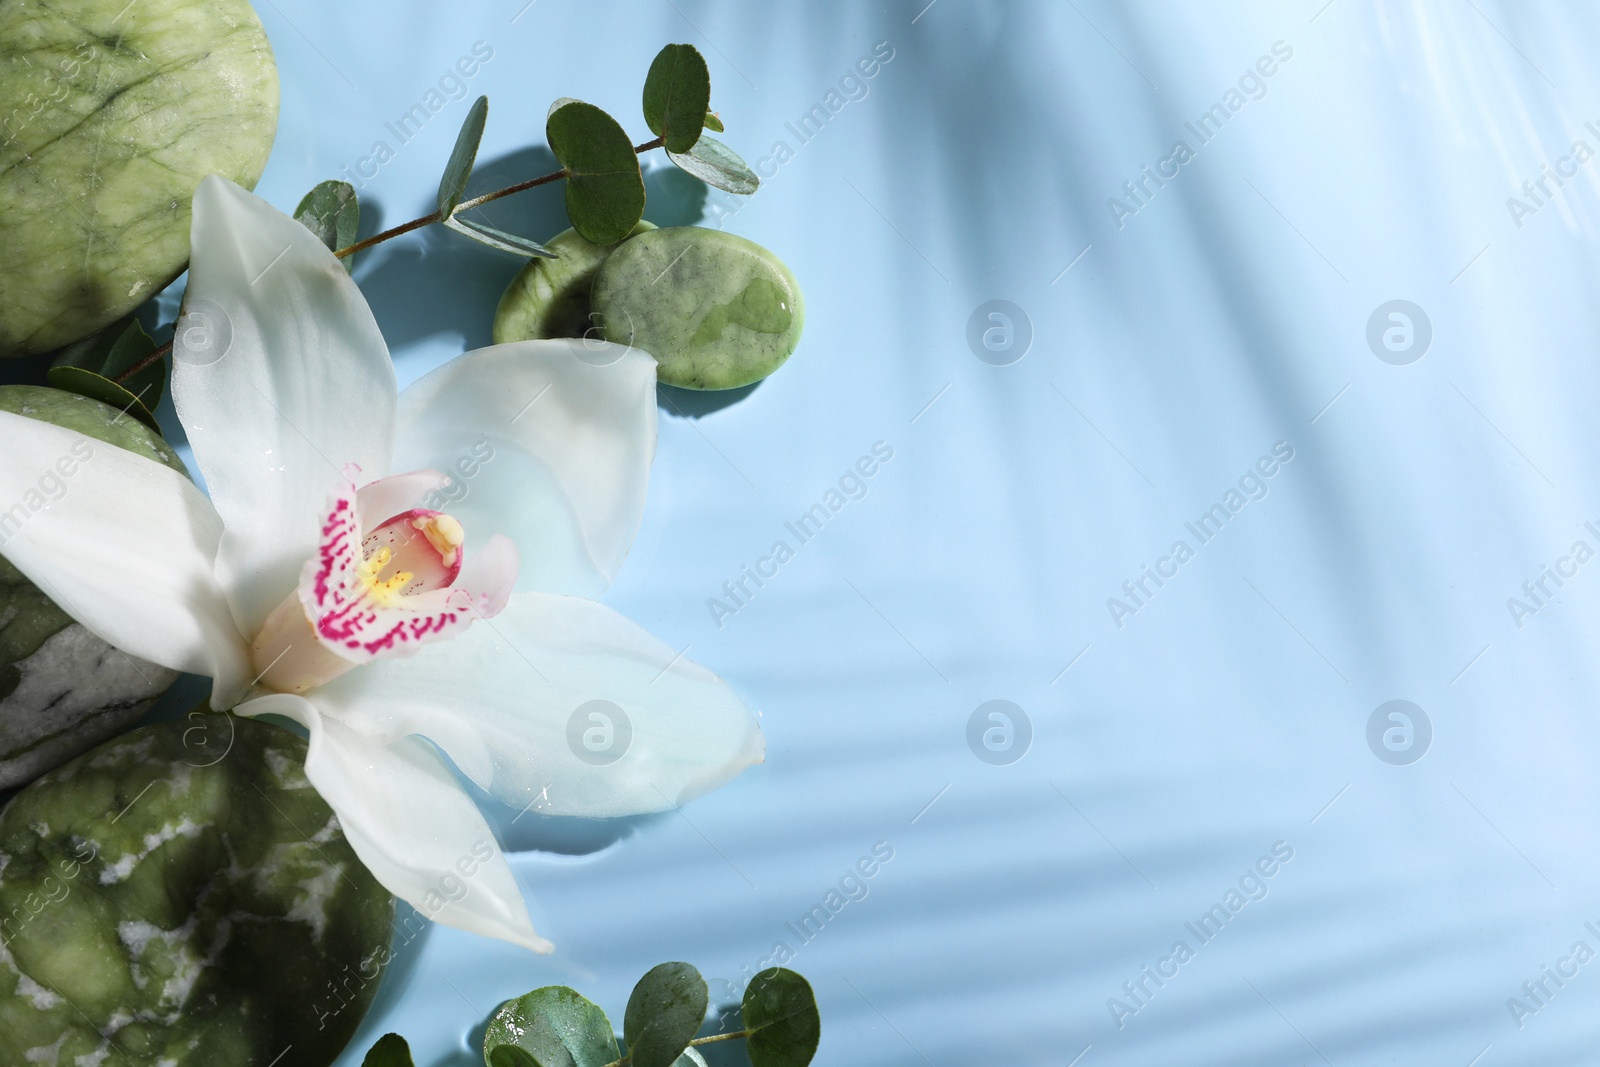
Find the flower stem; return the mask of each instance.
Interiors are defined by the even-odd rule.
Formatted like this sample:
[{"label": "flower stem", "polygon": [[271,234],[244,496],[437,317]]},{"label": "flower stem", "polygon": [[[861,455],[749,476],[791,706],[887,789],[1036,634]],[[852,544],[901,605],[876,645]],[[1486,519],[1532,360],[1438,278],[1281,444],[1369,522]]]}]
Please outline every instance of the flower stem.
[{"label": "flower stem", "polygon": [[[346,247],[337,250],[333,253],[336,258],[343,258],[409,232],[440,222],[443,216],[436,211],[379,233]],[[544,175],[461,202],[455,210],[459,212],[532,188],[550,183],[570,176],[568,170],[564,169]],[[172,341],[168,341],[113,380],[120,385],[164,358],[172,350]],[[663,146],[663,138],[657,138],[634,146],[635,154],[641,154]]]},{"label": "flower stem", "polygon": [[[334,252],[335,258],[343,258],[408,232],[443,221],[441,214],[436,211],[377,234]],[[459,203],[455,210],[459,212],[532,188],[550,183],[570,176],[568,170],[564,169],[544,175]],[[657,138],[634,147],[635,154],[642,154],[663,145],[663,138]]]}]

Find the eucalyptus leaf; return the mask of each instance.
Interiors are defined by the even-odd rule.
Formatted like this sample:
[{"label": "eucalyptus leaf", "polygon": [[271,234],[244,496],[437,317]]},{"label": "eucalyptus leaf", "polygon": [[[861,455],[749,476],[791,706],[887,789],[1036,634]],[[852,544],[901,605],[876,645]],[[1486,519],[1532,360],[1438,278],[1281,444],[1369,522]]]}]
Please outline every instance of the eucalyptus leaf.
[{"label": "eucalyptus leaf", "polygon": [[671,962],[658,965],[645,974],[632,991],[625,1013],[624,1036],[634,1067],[673,1067],[704,1021],[709,999],[707,986],[699,971],[688,963]]},{"label": "eucalyptus leaf", "polygon": [[725,127],[720,118],[715,112],[708,111],[703,121],[704,128],[720,133],[725,131]]},{"label": "eucalyptus leaf", "polygon": [[438,210],[441,218],[448,218],[459,204],[471,174],[484,130],[488,108],[487,96],[480,96],[473,104],[462,126],[440,182],[438,193]]},{"label": "eucalyptus leaf", "polygon": [[[336,251],[355,242],[360,216],[359,202],[354,188],[349,183],[336,180],[325,180],[316,186],[301,200],[294,213],[294,217],[314,233],[330,251]],[[341,261],[348,273],[353,268],[353,256],[347,256]]]},{"label": "eucalyptus leaf", "polygon": [[695,1048],[686,1048],[672,1067],[708,1067],[707,1061]]},{"label": "eucalyptus leaf", "polygon": [[514,1045],[498,1045],[485,1057],[489,1067],[540,1067],[539,1061],[522,1049]]},{"label": "eucalyptus leaf", "polygon": [[141,401],[138,395],[100,374],[80,367],[68,366],[56,366],[47,371],[47,381],[52,387],[87,397],[111,406],[137,419],[159,435],[160,430],[152,411],[154,404],[147,405]]},{"label": "eucalyptus leaf", "polygon": [[362,1062],[362,1067],[414,1067],[414,1061],[405,1038],[395,1033],[389,1033],[380,1038],[368,1052]]},{"label": "eucalyptus leaf", "polygon": [[[116,385],[115,380],[154,352],[156,346],[138,321],[130,317],[63,349],[52,362],[52,367],[80,368]],[[154,412],[164,389],[167,371],[165,361],[158,361],[121,384],[112,396],[123,397],[113,404],[120,409],[125,408],[127,397],[137,397],[147,412]],[[104,390],[95,385],[96,391],[82,393],[108,403],[114,402],[101,395]],[[90,380],[68,374],[62,380],[84,382]],[[67,385],[61,386],[75,392],[82,391]]]},{"label": "eucalyptus leaf", "polygon": [[[50,362],[50,366],[78,366],[107,378],[120,378],[155,351],[155,344],[136,318],[129,317],[64,348]],[[152,363],[126,382],[134,394],[141,394],[146,386],[155,386],[145,400],[153,411],[166,385],[166,363]]]},{"label": "eucalyptus leaf", "polygon": [[747,195],[754,193],[760,184],[759,178],[738,155],[721,142],[707,135],[702,135],[688,152],[667,152],[669,159],[680,168],[709,185],[734,194]]},{"label": "eucalyptus leaf", "polygon": [[661,138],[667,151],[687,152],[699,138],[708,112],[710,93],[710,76],[705,60],[698,50],[687,44],[669,44],[660,51],[651,64],[643,89],[643,109],[647,126]]},{"label": "eucalyptus leaf", "polygon": [[512,1046],[526,1054],[537,1067],[604,1067],[620,1058],[612,1026],[601,1009],[569,987],[551,986],[541,988],[501,1005],[489,1022],[483,1042],[485,1061],[492,1067],[521,1067],[510,1053],[501,1053],[498,1061],[494,1058],[501,1047]]},{"label": "eucalyptus leaf", "polygon": [[772,968],[756,974],[745,990],[741,1010],[744,1026],[748,1032],[746,1050],[753,1067],[806,1067],[815,1055],[820,1039],[820,1017],[811,986],[802,976],[785,968]]},{"label": "eucalyptus leaf", "polygon": [[444,223],[446,227],[496,249],[512,253],[523,257],[558,258],[557,253],[543,245],[529,239],[503,231],[459,214],[447,216]]},{"label": "eucalyptus leaf", "polygon": [[550,148],[567,172],[566,208],[573,227],[585,239],[602,247],[625,239],[642,217],[645,203],[645,189],[636,153],[625,131],[611,116],[596,106],[580,101],[558,102],[547,117],[547,138]]}]

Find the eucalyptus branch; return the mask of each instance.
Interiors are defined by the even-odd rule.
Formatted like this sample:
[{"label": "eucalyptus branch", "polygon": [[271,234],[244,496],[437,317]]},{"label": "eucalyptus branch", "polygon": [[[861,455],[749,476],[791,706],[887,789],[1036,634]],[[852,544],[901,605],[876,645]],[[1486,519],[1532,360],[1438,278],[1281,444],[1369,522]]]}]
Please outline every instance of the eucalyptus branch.
[{"label": "eucalyptus branch", "polygon": [[[401,235],[442,221],[442,215],[436,211],[379,233],[334,252],[335,258],[343,258]],[[570,172],[564,169],[531,179],[461,202],[455,210],[459,212],[532,188],[548,184],[568,177]],[[140,372],[156,364],[171,352],[173,342],[169,341],[114,379],[117,384],[124,383]],[[658,138],[634,146],[634,152],[640,155],[663,146],[663,138]]]},{"label": "eucalyptus branch", "polygon": [[[747,1029],[734,1032],[709,1036],[694,1039],[688,1042],[688,1047],[694,1047],[723,1041],[748,1037],[750,1033]],[[605,1067],[627,1067],[633,1061],[630,1053],[603,1066]]]},{"label": "eucalyptus branch", "polygon": [[747,1030],[740,1031],[694,1039],[689,1042],[689,1046],[698,1046],[722,1041],[748,1037],[751,1032]]},{"label": "eucalyptus branch", "polygon": [[156,348],[147,356],[113,379],[116,384],[123,384],[140,372],[158,363],[172,350],[173,341],[169,340],[164,344]]},{"label": "eucalyptus branch", "polygon": [[[441,214],[437,211],[402,224],[334,252],[335,258],[343,258],[408,232],[443,221]],[[569,176],[569,172],[564,169],[535,178],[461,202],[456,208],[457,212],[478,206],[525,190],[557,181]],[[636,154],[643,154],[663,145],[663,139],[659,137],[633,147]]]}]

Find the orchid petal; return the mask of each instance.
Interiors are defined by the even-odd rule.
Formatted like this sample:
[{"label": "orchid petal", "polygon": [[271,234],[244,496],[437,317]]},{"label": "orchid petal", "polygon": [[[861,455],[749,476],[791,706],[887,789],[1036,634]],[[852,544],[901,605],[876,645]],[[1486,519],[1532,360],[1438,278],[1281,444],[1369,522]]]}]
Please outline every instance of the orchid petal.
[{"label": "orchid petal", "polygon": [[406,659],[384,659],[334,680],[313,694],[325,713],[367,736],[392,741],[413,733],[429,738],[447,753],[465,775],[504,802],[548,814],[609,817],[665,810],[711,791],[763,758],[764,739],[750,711],[726,683],[600,603],[558,595],[518,592],[500,617]]},{"label": "orchid petal", "polygon": [[464,596],[477,606],[478,618],[484,620],[495,618],[505,610],[516,585],[521,563],[520,555],[514,543],[507,537],[496,535],[467,555],[460,573],[451,587],[454,602],[460,602]]},{"label": "orchid petal", "polygon": [[276,713],[298,722],[311,733],[305,768],[308,779],[336,814],[345,837],[360,860],[384,887],[436,922],[545,953],[553,949],[533,928],[516,881],[484,817],[432,748],[416,738],[403,738],[387,743],[366,739],[301,697],[275,693],[246,702],[234,710],[249,717]]},{"label": "orchid petal", "polygon": [[[420,645],[459,635],[477,619],[491,618],[503,609],[517,578],[517,548],[505,537],[492,538],[477,550],[483,561],[470,554],[453,584],[414,592],[403,591],[418,578],[410,572],[392,574],[392,550],[385,546],[372,553],[364,552],[364,541],[370,533],[355,484],[346,481],[325,503],[316,554],[304,564],[296,591],[316,640],[330,652],[351,663],[367,664],[382,656],[412,654]],[[406,528],[414,541],[424,544],[423,535]]]},{"label": "orchid petal", "polygon": [[358,504],[369,525],[376,525],[391,517],[419,508],[440,511],[445,500],[444,493],[450,482],[449,476],[434,470],[418,470],[378,479],[362,486],[358,493]]},{"label": "orchid petal", "polygon": [[173,399],[207,487],[225,526],[216,568],[241,632],[253,635],[295,581],[302,564],[316,549],[318,520],[328,486],[346,463],[358,464],[369,478],[387,474],[392,444],[396,390],[387,348],[361,293],[332,255],[306,227],[228,181],[214,175],[202,181],[194,197],[189,283],[174,342]]},{"label": "orchid petal", "polygon": [[641,522],[656,437],[655,360],[643,351],[590,340],[564,339],[521,342],[480,349],[453,360],[406,388],[399,402],[396,468],[433,467],[453,476],[442,507],[461,520],[471,538],[498,532],[512,537],[524,553],[520,589],[590,594],[601,592],[619,570]]},{"label": "orchid petal", "polygon": [[0,553],[75,619],[108,643],[133,656],[170,668],[215,678],[218,707],[241,695],[248,682],[248,653],[212,572],[223,524],[206,498],[185,476],[157,462],[53,424],[0,411],[0,501],[12,502],[0,515]]}]

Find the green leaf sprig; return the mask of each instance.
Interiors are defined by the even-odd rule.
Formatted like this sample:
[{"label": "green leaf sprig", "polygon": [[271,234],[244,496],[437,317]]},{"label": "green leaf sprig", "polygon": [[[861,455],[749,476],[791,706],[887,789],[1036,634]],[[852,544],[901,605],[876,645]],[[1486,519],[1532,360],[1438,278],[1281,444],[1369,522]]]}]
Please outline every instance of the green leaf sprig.
[{"label": "green leaf sprig", "polygon": [[625,238],[644,215],[645,191],[638,156],[661,147],[673,163],[706,183],[735,194],[750,195],[759,185],[759,178],[730,148],[705,134],[705,129],[725,130],[720,116],[709,110],[710,76],[704,57],[690,44],[669,44],[658,53],[647,74],[641,99],[645,120],[655,139],[634,145],[619,122],[597,106],[569,98],[556,99],[547,113],[546,138],[563,169],[467,200],[461,200],[470,176],[487,117],[487,97],[478,98],[465,121],[441,181],[438,210],[334,251],[341,259],[394,237],[437,222],[492,247],[530,257],[555,258],[555,253],[529,238],[499,230],[465,216],[464,212],[505,196],[561,180],[567,181],[566,208],[573,228],[590,243],[609,246]]},{"label": "green leaf sprig", "polygon": [[[355,242],[360,213],[355,190],[349,183],[330,180],[318,184],[302,199],[294,214],[349,268],[353,254],[434,223],[498,250],[525,257],[557,258],[557,254],[532,238],[507,232],[466,214],[479,206],[531,188],[566,180],[566,209],[574,230],[591,243],[604,246],[623,240],[644,216],[645,190],[638,156],[663,147],[669,160],[687,173],[712,186],[737,195],[751,195],[760,186],[759,178],[735,152],[703,131],[725,132],[721,117],[710,109],[710,76],[704,58],[691,44],[669,44],[655,57],[646,76],[642,98],[645,121],[655,139],[634,145],[619,122],[595,105],[565,97],[553,102],[546,119],[546,140],[563,169],[464,200],[488,117],[488,97],[479,97],[468,112],[441,178],[436,211]],[[63,371],[61,377],[97,399],[113,396],[120,408],[135,399],[129,410],[143,418],[156,402],[138,403],[140,376],[158,366],[171,349],[171,342],[143,353],[131,363],[117,362],[82,371]],[[159,396],[163,372],[157,369],[155,397]]]},{"label": "green leaf sprig", "polygon": [[[687,963],[669,962],[651,969],[637,983],[626,1006],[621,1044],[603,1010],[567,986],[545,986],[501,1005],[490,1019],[482,1044],[487,1067],[706,1067],[696,1046],[743,1038],[752,1067],[807,1067],[816,1054],[821,1032],[820,1016],[811,987],[800,974],[780,967],[759,972],[748,984],[741,1003],[742,1030],[696,1037],[705,1022],[709,999],[706,983],[696,968]],[[362,1067],[413,1067],[408,1047],[400,1035],[387,1034],[374,1045]]]}]

